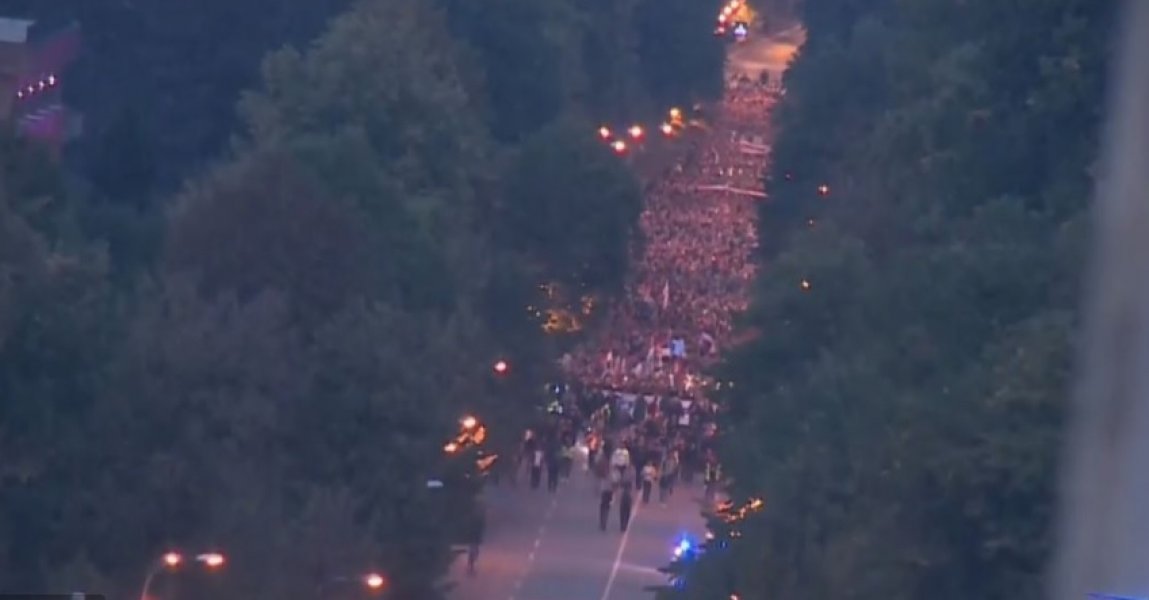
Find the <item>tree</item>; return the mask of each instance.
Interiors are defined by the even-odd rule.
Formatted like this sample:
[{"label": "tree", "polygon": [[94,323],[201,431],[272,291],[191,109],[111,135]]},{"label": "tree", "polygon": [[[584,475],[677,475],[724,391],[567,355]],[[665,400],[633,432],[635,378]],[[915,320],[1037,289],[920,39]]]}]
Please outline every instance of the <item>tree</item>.
[{"label": "tree", "polygon": [[617,289],[621,284],[628,260],[630,235],[635,231],[641,204],[640,189],[633,177],[622,164],[586,132],[591,129],[584,123],[573,121],[558,124],[539,133],[526,143],[507,175],[505,199],[497,214],[500,239],[507,245],[527,255],[536,268],[542,281],[557,281],[576,289]]},{"label": "tree", "polygon": [[285,292],[303,315],[327,315],[341,308],[355,297],[385,297],[384,283],[394,284],[394,273],[388,273],[388,263],[372,264],[370,257],[378,256],[357,208],[344,201],[325,197],[325,190],[300,162],[282,153],[269,152],[246,157],[195,187],[183,198],[171,224],[166,261],[169,271],[193,273],[209,295],[230,290],[245,300],[270,289]]},{"label": "tree", "polygon": [[[667,597],[713,597],[715,590],[749,597],[834,598],[917,597],[1040,597],[1056,471],[1055,456],[1068,382],[1082,237],[1096,137],[1098,101],[1111,8],[1069,0],[1024,7],[981,1],[964,3],[807,0],[809,40],[786,77],[787,94],[777,112],[770,202],[762,208],[763,258],[769,261],[743,326],[769,332],[729,355],[715,374],[737,384],[720,395],[727,408],[721,444],[736,499],[763,495],[767,509],[740,528],[744,535],[687,570],[687,590]],[[834,191],[823,199],[812,192],[822,182]],[[1061,139],[1055,153],[1033,152]]]}]

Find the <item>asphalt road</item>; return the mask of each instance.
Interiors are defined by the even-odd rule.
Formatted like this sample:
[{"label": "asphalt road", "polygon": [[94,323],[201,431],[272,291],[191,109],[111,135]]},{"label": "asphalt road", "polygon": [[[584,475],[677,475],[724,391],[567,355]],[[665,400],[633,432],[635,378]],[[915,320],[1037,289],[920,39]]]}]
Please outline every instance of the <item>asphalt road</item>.
[{"label": "asphalt road", "polygon": [[[557,493],[528,489],[522,481],[517,489],[505,482],[500,486],[490,486],[485,494],[489,521],[475,576],[467,576],[464,557],[457,561],[451,578],[458,584],[452,594],[452,600],[643,600],[653,597],[645,588],[667,582],[665,576],[656,570],[670,561],[672,548],[685,536],[698,540],[704,531],[700,485],[682,488],[663,506],[655,500],[649,505],[638,504],[628,532],[620,533],[616,506],[607,532],[598,530],[598,501],[594,479],[577,466],[571,478],[561,484]],[[800,27],[773,34],[754,37],[732,48],[726,65],[730,74],[744,73],[754,78],[765,69],[774,77],[782,73],[805,36]],[[750,131],[756,128],[743,125],[740,129]]]},{"label": "asphalt road", "polygon": [[649,505],[638,504],[628,532],[620,533],[616,507],[606,533],[598,530],[597,501],[593,477],[577,468],[570,479],[564,481],[554,495],[544,489],[513,488],[505,483],[487,491],[488,518],[487,537],[478,561],[476,576],[466,575],[464,558],[459,560],[453,575],[458,586],[453,592],[453,600],[639,600],[653,596],[644,588],[667,581],[657,568],[668,563],[673,546],[686,534],[697,540],[704,530],[701,514],[701,487],[679,489],[664,507],[654,497]]}]

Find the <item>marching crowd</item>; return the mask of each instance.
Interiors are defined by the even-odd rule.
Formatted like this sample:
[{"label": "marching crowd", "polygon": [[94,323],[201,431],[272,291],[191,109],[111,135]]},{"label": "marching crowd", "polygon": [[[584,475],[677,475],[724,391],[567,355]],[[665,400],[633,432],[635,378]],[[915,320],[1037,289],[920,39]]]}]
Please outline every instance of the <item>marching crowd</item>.
[{"label": "marching crowd", "polygon": [[606,530],[611,509],[617,500],[620,530],[626,531],[634,502],[667,501],[679,483],[701,478],[709,500],[720,490],[721,470],[713,446],[716,407],[705,396],[710,383],[702,374],[723,346],[732,343],[734,315],[746,309],[754,267],[757,207],[769,150],[766,112],[777,95],[765,84],[741,79],[732,81],[721,110],[695,149],[662,180],[649,187],[640,221],[643,243],[637,247],[625,295],[613,308],[599,338],[564,360],[568,373],[577,384],[569,390],[573,411],[548,435],[527,437],[523,454],[530,463],[531,485],[539,488],[545,471],[549,489],[554,492],[563,472],[570,469],[576,430],[584,430],[589,468],[599,480],[599,527]]},{"label": "marching crowd", "polygon": [[753,254],[757,243],[755,223],[768,150],[767,111],[774,96],[763,83],[735,79],[720,112],[699,146],[663,180],[651,186],[640,219],[642,245],[636,245],[631,273],[624,298],[614,306],[600,337],[566,359],[572,378],[590,387],[700,399],[707,384],[699,374],[731,340],[733,316],[746,308],[750,284],[755,272]]}]

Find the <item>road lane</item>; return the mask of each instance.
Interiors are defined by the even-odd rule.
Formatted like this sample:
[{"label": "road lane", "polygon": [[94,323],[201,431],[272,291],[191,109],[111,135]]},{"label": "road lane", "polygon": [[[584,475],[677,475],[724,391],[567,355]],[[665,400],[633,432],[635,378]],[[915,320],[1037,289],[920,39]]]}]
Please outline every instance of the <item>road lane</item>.
[{"label": "road lane", "polygon": [[[637,508],[628,534],[618,532],[617,505],[612,512],[611,525],[606,532],[598,531],[596,490],[593,478],[577,467],[571,479],[564,481],[556,495],[505,485],[488,490],[488,522],[486,539],[478,564],[478,575],[467,577],[464,558],[458,561],[452,575],[458,586],[452,593],[452,600],[644,600],[653,596],[645,588],[665,582],[665,576],[656,570],[668,562],[672,548],[685,534],[698,541],[704,530],[701,512],[701,487],[683,488],[664,506],[657,502]],[[805,36],[800,27],[767,36],[756,36],[732,49],[727,62],[728,72],[755,77],[767,70],[773,79],[781,75]],[[752,134],[768,140],[766,121],[759,123],[727,123],[717,135],[728,135],[727,126],[737,135]]]},{"label": "road lane", "polygon": [[656,500],[645,506],[637,506],[628,534],[619,532],[617,506],[613,510],[608,531],[598,530],[596,486],[592,476],[577,469],[571,478],[563,482],[557,494],[552,495],[543,490],[495,488],[490,493],[488,535],[478,562],[477,576],[467,577],[464,559],[459,559],[453,574],[458,587],[452,593],[453,600],[633,600],[652,597],[644,588],[664,582],[666,578],[656,570],[667,562],[673,545],[685,531],[700,532],[702,526],[696,494],[681,490],[663,507]]},{"label": "road lane", "polygon": [[456,600],[505,600],[512,597],[531,565],[530,557],[556,507],[557,497],[547,495],[544,490],[533,491],[521,483],[517,488],[504,483],[499,486],[489,485],[484,493],[487,515],[485,538],[477,564],[477,575],[467,576],[465,556],[460,556],[450,574],[457,586],[450,596]]},{"label": "road lane", "polygon": [[667,583],[666,576],[657,570],[670,561],[673,548],[684,536],[696,543],[700,541],[706,530],[701,516],[702,504],[702,488],[696,485],[677,490],[664,507],[655,499],[648,505],[642,506],[639,515],[632,524],[631,533],[621,558],[617,575],[611,587],[609,596],[602,596],[600,600],[632,600],[652,597],[650,593],[645,591],[649,586]]}]

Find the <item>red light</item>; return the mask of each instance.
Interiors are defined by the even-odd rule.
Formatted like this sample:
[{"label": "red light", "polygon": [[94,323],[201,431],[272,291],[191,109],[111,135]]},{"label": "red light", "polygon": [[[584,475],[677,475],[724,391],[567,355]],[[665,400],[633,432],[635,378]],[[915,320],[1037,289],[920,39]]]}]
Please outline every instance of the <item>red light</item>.
[{"label": "red light", "polygon": [[598,129],[598,133],[600,138],[605,140],[611,138],[611,132],[608,127],[603,126]]},{"label": "red light", "polygon": [[507,362],[503,360],[499,360],[494,364],[493,368],[496,373],[501,374],[505,374],[509,370],[509,366]]},{"label": "red light", "polygon": [[612,145],[613,150],[618,154],[622,154],[626,152],[627,146],[625,142],[621,140],[616,140]]},{"label": "red light", "polygon": [[821,196],[826,196],[830,193],[830,189],[828,185],[823,184],[818,187],[818,194]]}]

